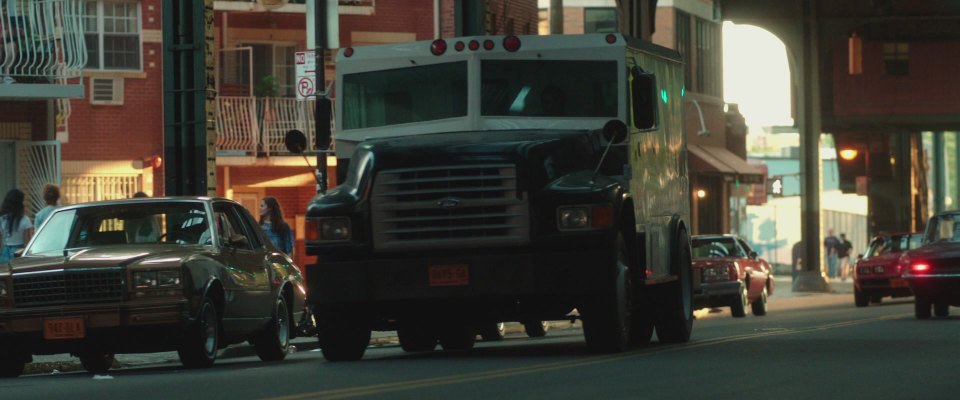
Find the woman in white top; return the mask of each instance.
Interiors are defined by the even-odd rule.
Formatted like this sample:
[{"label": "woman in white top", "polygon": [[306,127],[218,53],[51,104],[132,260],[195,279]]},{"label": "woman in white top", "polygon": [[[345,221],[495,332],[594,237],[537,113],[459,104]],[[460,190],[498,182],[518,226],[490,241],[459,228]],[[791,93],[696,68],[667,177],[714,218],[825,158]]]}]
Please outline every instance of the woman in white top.
[{"label": "woman in white top", "polygon": [[2,238],[3,245],[0,251],[0,264],[9,262],[13,257],[16,251],[23,248],[29,241],[33,232],[33,226],[28,218],[24,214],[24,193],[17,189],[11,189],[6,195],[0,208],[0,238]]}]

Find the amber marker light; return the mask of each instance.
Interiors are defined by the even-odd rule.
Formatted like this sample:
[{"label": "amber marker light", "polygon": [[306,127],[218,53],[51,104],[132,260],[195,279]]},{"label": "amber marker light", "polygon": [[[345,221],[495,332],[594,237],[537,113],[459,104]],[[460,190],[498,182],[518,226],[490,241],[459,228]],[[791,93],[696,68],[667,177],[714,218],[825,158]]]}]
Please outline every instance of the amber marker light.
[{"label": "amber marker light", "polygon": [[591,225],[596,228],[601,227],[613,226],[613,211],[611,207],[605,205],[603,206],[594,206],[591,211],[592,211],[591,220],[592,224]]},{"label": "amber marker light", "polygon": [[845,160],[849,161],[855,159],[858,155],[858,150],[850,148],[846,148],[839,151],[839,154],[842,159]]}]

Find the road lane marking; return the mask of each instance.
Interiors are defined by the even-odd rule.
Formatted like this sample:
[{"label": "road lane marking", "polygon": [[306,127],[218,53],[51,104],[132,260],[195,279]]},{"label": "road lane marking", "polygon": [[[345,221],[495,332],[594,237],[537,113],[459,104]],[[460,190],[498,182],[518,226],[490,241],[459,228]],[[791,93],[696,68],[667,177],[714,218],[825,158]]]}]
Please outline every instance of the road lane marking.
[{"label": "road lane marking", "polygon": [[432,378],[428,378],[411,381],[379,384],[365,386],[334,389],[270,398],[272,400],[329,399],[340,399],[440,386],[466,383],[554,371],[558,370],[576,368],[680,351],[758,338],[806,333],[836,329],[901,318],[912,315],[912,312],[878,317],[833,323],[809,327],[735,335],[655,348],[638,349],[624,353],[591,357],[584,360],[562,361],[529,366]]}]

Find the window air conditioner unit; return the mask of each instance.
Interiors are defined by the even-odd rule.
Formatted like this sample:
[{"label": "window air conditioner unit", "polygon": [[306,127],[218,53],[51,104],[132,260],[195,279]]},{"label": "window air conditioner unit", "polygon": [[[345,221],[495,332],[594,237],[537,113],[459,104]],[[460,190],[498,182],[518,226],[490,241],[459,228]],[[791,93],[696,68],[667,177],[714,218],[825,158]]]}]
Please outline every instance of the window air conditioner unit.
[{"label": "window air conditioner unit", "polygon": [[123,78],[102,78],[92,77],[90,80],[90,104],[97,105],[123,105],[124,82]]}]

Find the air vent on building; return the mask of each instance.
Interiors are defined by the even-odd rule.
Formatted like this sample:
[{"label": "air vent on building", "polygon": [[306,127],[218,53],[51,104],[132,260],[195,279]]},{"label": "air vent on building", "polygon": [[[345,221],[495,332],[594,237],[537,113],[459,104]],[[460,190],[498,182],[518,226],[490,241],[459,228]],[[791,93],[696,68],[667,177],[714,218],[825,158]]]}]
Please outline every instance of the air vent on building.
[{"label": "air vent on building", "polygon": [[96,105],[123,105],[124,82],[123,78],[90,78],[90,103]]}]

